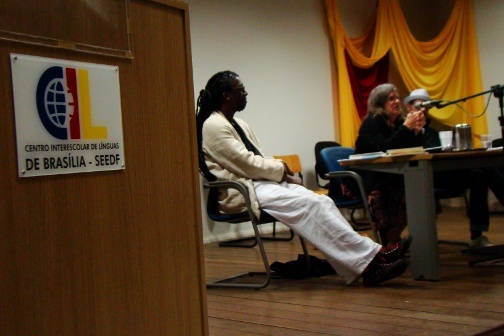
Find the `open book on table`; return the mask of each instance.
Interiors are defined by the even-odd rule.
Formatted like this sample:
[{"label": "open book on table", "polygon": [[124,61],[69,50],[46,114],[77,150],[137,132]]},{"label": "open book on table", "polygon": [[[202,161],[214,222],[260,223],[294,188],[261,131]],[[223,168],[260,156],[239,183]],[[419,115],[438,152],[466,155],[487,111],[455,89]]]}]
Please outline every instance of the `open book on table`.
[{"label": "open book on table", "polygon": [[419,146],[421,147],[417,147],[405,148],[397,149],[387,150],[387,155],[390,156],[395,156],[410,155],[414,155],[427,153],[424,147]]},{"label": "open book on table", "polygon": [[359,154],[354,154],[349,156],[348,160],[367,159],[372,159],[382,157],[391,157],[409,155],[415,155],[420,154],[427,153],[423,147],[414,147],[410,148],[406,148],[387,150],[387,152],[379,151],[381,152],[375,152]]},{"label": "open book on table", "polygon": [[364,159],[371,159],[375,158],[384,157],[388,155],[384,152],[380,151],[381,152],[377,152],[358,154],[354,154],[349,156],[349,160]]}]

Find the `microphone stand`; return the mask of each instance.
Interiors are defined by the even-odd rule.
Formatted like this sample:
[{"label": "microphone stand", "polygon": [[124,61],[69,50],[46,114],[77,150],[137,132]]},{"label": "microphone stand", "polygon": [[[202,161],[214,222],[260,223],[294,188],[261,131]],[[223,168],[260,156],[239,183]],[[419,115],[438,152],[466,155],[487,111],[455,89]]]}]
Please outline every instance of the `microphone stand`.
[{"label": "microphone stand", "polygon": [[502,136],[502,139],[504,139],[504,104],[503,99],[504,91],[504,87],[500,85],[491,86],[493,90],[494,88],[493,96],[499,99],[500,116],[498,118],[500,124]]},{"label": "microphone stand", "polygon": [[[489,93],[493,93],[494,96],[499,99],[500,117],[499,115],[498,119],[500,123],[502,139],[504,139],[504,98],[503,100],[504,94],[504,85],[495,85],[490,87],[492,89],[482,92],[453,101],[445,103],[440,102],[432,105],[437,108],[440,109],[459,102],[464,102],[467,100]],[[504,149],[503,154],[504,156]]]},{"label": "microphone stand", "polygon": [[469,96],[452,101],[446,102],[447,103],[440,102],[436,104],[431,105],[439,109],[455,104],[459,102],[464,102],[470,99],[489,93],[494,93],[495,98],[496,97],[500,97],[500,101],[501,113],[502,116],[503,103],[502,101],[504,86],[502,85],[493,85],[490,90],[485,91]]}]

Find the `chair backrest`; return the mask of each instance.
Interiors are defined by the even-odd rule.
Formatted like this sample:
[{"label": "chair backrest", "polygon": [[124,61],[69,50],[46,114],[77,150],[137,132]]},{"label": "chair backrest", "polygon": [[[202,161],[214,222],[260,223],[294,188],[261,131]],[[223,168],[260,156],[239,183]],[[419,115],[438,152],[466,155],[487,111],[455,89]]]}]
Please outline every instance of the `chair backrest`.
[{"label": "chair backrest", "polygon": [[333,147],[341,146],[340,144],[334,141],[320,141],[315,144],[315,158],[316,162],[315,167],[315,172],[317,176],[323,179],[324,179],[325,174],[329,173],[328,172],[326,165],[320,154],[322,150],[326,148]]},{"label": "chair backrest", "polygon": [[320,154],[329,172],[338,171],[346,171],[345,167],[341,166],[338,161],[342,159],[348,159],[350,155],[354,154],[355,150],[353,148],[338,146],[340,147],[329,147],[322,150]]},{"label": "chair backrest", "polygon": [[281,160],[285,162],[294,173],[296,173],[300,174],[302,171],[302,167],[300,159],[298,155],[296,154],[292,154],[290,155],[275,155],[274,157]]}]

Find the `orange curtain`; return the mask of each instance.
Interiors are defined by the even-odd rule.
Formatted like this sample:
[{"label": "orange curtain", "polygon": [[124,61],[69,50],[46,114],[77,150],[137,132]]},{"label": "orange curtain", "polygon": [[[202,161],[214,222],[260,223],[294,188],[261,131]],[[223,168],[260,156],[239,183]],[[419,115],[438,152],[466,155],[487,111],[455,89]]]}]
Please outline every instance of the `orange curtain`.
[{"label": "orange curtain", "polygon": [[[353,147],[361,123],[353,96],[345,60],[345,51],[355,66],[362,68],[369,68],[391,51],[397,65],[398,71],[409,91],[418,88],[426,88],[433,99],[455,100],[481,92],[482,86],[476,37],[474,25],[473,5],[471,0],[456,0],[453,10],[446,25],[437,37],[427,42],[416,41],[410,31],[401,9],[398,0],[378,0],[376,10],[363,34],[357,38],[349,38],[346,34],[340,18],[340,14],[335,0],[324,0],[330,33],[332,38],[338,72],[339,113],[335,120],[339,117],[339,124],[341,137],[340,142],[345,146]],[[467,123],[471,125],[476,143],[480,140],[477,135],[486,134],[488,130],[486,116],[475,118],[469,115],[479,115],[484,109],[484,97],[480,96],[469,100],[462,104],[455,104],[442,109],[431,109],[430,116],[449,127],[459,123]],[[371,40],[372,45],[366,56],[364,49]]]}]

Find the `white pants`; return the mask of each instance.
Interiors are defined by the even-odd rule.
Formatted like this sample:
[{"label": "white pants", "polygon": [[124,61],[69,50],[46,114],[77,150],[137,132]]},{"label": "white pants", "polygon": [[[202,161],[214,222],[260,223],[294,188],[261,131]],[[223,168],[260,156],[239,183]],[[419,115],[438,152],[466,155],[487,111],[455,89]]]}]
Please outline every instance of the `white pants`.
[{"label": "white pants", "polygon": [[260,207],[272,216],[287,226],[299,235],[307,240],[323,253],[326,259],[348,285],[357,279],[382,247],[369,238],[362,236],[355,231],[343,216],[329,197],[316,194],[302,186],[285,182],[279,183],[268,181],[254,181],[254,187]]}]

